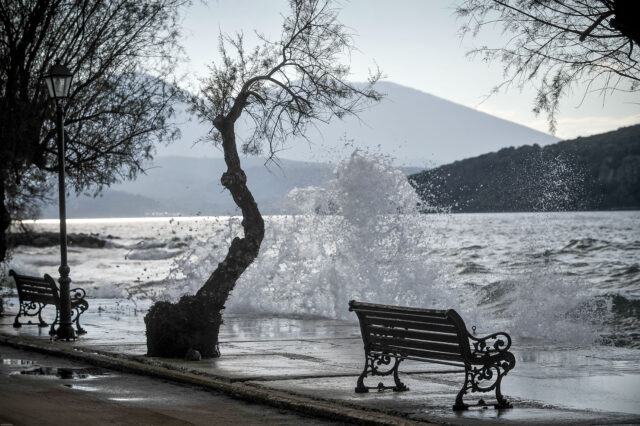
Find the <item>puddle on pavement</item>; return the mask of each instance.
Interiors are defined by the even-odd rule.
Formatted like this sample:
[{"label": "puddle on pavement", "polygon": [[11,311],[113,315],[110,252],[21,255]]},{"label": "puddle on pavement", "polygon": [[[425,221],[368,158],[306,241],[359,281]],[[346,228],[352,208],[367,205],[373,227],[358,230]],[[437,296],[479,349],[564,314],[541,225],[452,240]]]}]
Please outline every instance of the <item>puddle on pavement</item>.
[{"label": "puddle on pavement", "polygon": [[103,369],[95,367],[81,368],[71,368],[65,367],[61,368],[49,367],[39,367],[37,368],[20,371],[20,374],[25,375],[42,376],[57,377],[61,379],[88,379],[100,376],[110,375],[108,374],[110,373]]},{"label": "puddle on pavement", "polygon": [[135,402],[146,401],[150,398],[138,397],[111,397],[110,400],[118,402]]},{"label": "puddle on pavement", "polygon": [[23,366],[34,365],[35,363],[34,361],[21,359],[13,359],[7,358],[9,359],[2,359],[2,364],[4,365],[17,366]]},{"label": "puddle on pavement", "polygon": [[66,383],[62,385],[64,386],[75,390],[77,390],[89,392],[96,392],[104,389],[100,387],[90,386],[80,385],[76,384]]}]

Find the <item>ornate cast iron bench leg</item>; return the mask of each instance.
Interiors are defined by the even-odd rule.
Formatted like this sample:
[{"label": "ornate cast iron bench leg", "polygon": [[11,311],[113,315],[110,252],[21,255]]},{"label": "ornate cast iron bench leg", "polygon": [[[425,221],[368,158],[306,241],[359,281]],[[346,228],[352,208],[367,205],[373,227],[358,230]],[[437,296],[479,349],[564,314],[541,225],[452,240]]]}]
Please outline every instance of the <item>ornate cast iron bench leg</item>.
[{"label": "ornate cast iron bench leg", "polygon": [[37,325],[40,327],[45,327],[49,325],[49,324],[42,319],[41,315],[42,309],[43,309],[45,305],[41,305],[39,310],[38,313],[39,324]]},{"label": "ornate cast iron bench leg", "polygon": [[59,315],[58,310],[57,308],[56,311],[56,315],[54,320],[51,325],[49,332],[49,335],[52,336],[56,334],[56,324],[58,324]]},{"label": "ornate cast iron bench leg", "polygon": [[[398,367],[403,358],[393,356],[384,354],[375,354],[367,353],[365,356],[365,366],[357,381],[357,385],[355,389],[355,393],[365,393],[369,392],[369,389],[376,389],[380,392],[386,389],[391,389],[395,392],[409,391],[409,388],[399,380],[398,373]],[[368,387],[364,385],[364,379],[370,374],[373,376],[384,376],[393,375],[395,386],[385,386],[381,381],[376,387]],[[387,371],[380,372],[379,369],[381,365],[388,366],[391,362],[391,358],[394,358],[394,364],[392,368]]]},{"label": "ornate cast iron bench leg", "polygon": [[86,294],[84,289],[80,288],[75,288],[70,291],[72,295],[72,309],[75,314],[72,320],[76,325],[76,329],[78,334],[86,334],[86,330],[81,327],[79,320],[81,315],[87,310],[89,305],[85,298]]},{"label": "ornate cast iron bench leg", "polygon": [[[457,395],[453,410],[457,411],[469,409],[469,405],[464,403],[463,398],[469,391],[474,392],[489,392],[495,389],[497,403],[493,406],[499,409],[512,408],[512,406],[502,394],[500,388],[502,379],[515,365],[515,357],[509,352],[503,352],[496,356],[489,358],[486,364],[477,366],[465,365],[465,381],[462,388]],[[487,406],[483,399],[480,399],[478,405],[483,406]],[[488,384],[482,383],[487,381]]]},{"label": "ornate cast iron bench leg", "polygon": [[81,304],[77,306],[73,309],[75,313],[73,321],[76,325],[76,329],[78,334],[87,334],[86,330],[81,327],[79,320],[82,313],[88,308],[88,304],[83,300],[84,304]]},{"label": "ornate cast iron bench leg", "polygon": [[22,307],[21,306],[18,312],[18,313],[14,319],[13,327],[16,328],[20,328],[22,325],[19,320],[19,318],[21,315],[22,311]]},{"label": "ornate cast iron bench leg", "polygon": [[[18,313],[14,319],[13,328],[20,328],[22,325],[18,319],[22,316],[38,316],[38,326],[43,327],[49,326],[48,325],[41,316],[41,312],[46,305],[38,302],[25,301],[20,303]],[[31,321],[28,322],[31,323]]]}]

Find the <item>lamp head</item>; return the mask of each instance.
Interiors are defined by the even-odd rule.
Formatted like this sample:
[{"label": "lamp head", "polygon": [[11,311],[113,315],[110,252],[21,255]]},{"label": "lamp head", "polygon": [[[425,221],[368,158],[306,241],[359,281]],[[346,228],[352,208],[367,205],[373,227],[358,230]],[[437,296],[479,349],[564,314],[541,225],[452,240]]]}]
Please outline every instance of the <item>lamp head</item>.
[{"label": "lamp head", "polygon": [[73,75],[67,67],[61,64],[58,58],[55,65],[51,66],[48,74],[44,76],[49,93],[50,99],[63,99],[68,97],[69,91],[73,77]]}]

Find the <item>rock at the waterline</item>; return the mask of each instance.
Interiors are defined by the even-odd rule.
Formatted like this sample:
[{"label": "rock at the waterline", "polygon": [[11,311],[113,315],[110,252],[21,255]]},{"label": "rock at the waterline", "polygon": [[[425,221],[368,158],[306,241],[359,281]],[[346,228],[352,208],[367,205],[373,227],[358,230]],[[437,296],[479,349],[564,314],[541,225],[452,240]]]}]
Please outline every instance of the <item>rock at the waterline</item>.
[{"label": "rock at the waterline", "polygon": [[[16,247],[20,245],[43,247],[55,246],[60,244],[60,238],[59,233],[53,232],[48,232],[28,233],[22,232],[20,233],[13,233],[8,235],[8,242],[10,247]],[[75,233],[67,234],[67,244],[72,247],[97,248],[103,248],[107,242],[95,234]]]},{"label": "rock at the waterline", "polygon": [[185,356],[185,360],[188,361],[199,361],[203,358],[202,357],[199,351],[192,348],[190,348],[187,352]]}]

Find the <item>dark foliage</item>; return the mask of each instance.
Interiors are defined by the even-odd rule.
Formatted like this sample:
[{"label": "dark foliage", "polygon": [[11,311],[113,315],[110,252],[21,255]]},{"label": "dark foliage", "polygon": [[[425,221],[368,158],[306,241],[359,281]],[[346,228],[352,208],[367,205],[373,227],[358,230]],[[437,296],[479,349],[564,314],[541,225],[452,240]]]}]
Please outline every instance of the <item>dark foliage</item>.
[{"label": "dark foliage", "polygon": [[513,86],[523,88],[532,86],[538,89],[533,108],[536,113],[547,113],[551,133],[556,129],[556,117],[561,99],[579,83],[583,85],[585,97],[593,91],[604,97],[616,90],[637,92],[640,88],[640,29],[640,1],[631,0],[461,0],[455,12],[463,21],[461,33],[476,36],[485,27],[502,28],[506,41],[505,45],[499,47],[483,46],[469,53],[473,56],[479,56],[483,61],[504,63],[504,81],[493,92]]},{"label": "dark foliage", "polygon": [[502,149],[498,152],[460,161],[412,175],[411,180],[426,201],[432,205],[451,208],[453,212],[489,212],[640,209],[640,124],[611,132],[557,143],[543,148],[536,145]]},{"label": "dark foliage", "polygon": [[54,105],[48,98],[47,90],[42,79],[57,58],[75,74],[66,108],[66,167],[70,185],[77,191],[90,190],[95,193],[121,179],[132,178],[142,170],[142,162],[151,157],[156,143],[170,140],[176,135],[169,121],[173,112],[172,105],[179,93],[175,86],[165,83],[175,65],[178,35],[176,31],[179,7],[187,0],[27,0],[26,1],[0,1],[0,261],[4,258],[6,248],[4,237],[12,216],[18,219],[34,214],[51,187],[51,175],[57,173],[57,161]]}]

